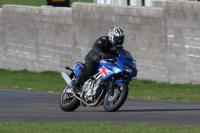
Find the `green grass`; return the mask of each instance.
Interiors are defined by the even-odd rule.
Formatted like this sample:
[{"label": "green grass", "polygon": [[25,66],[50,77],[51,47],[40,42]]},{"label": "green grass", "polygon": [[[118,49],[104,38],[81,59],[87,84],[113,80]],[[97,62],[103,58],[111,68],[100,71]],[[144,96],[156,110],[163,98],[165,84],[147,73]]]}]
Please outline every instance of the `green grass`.
[{"label": "green grass", "polygon": [[149,99],[154,99],[169,100],[173,100],[184,101],[182,100],[191,101],[200,101],[200,84],[175,84],[163,83],[159,83],[151,81],[143,80],[133,80],[130,84],[129,86],[130,90],[129,96],[136,98]]},{"label": "green grass", "polygon": [[26,71],[27,70],[17,71],[12,71],[8,70],[0,69],[0,77],[1,75],[0,82],[0,88],[10,89],[23,90],[27,90],[43,92],[61,92],[61,91],[65,86],[66,84],[64,80],[62,79],[61,74],[60,74],[57,72],[43,72],[39,73]]},{"label": "green grass", "polygon": [[[66,84],[62,77],[60,73],[56,72],[44,72],[40,73],[30,72],[25,70],[21,71],[14,71],[2,69],[0,69],[0,88],[9,89],[22,90],[26,90],[44,92],[49,92],[60,93],[65,86]],[[129,97],[142,99],[171,100],[179,100],[184,101],[182,100],[191,101],[200,101],[200,84],[193,85],[191,84],[174,84],[162,83],[158,83],[151,81],[133,79],[130,83],[129,86]]]},{"label": "green grass", "polygon": [[[46,5],[46,0],[0,0],[0,7],[1,9],[2,5],[6,4],[10,4],[23,5],[37,6]],[[80,0],[80,2],[93,2],[93,0]],[[79,0],[70,0],[71,4],[74,2],[79,2]]]},{"label": "green grass", "polygon": [[144,124],[136,124],[131,123],[127,124],[120,124],[102,123],[78,122],[80,123],[75,122],[59,123],[35,123],[15,122],[7,122],[1,121],[0,124],[0,133],[200,133],[200,126],[180,126],[164,125]]}]

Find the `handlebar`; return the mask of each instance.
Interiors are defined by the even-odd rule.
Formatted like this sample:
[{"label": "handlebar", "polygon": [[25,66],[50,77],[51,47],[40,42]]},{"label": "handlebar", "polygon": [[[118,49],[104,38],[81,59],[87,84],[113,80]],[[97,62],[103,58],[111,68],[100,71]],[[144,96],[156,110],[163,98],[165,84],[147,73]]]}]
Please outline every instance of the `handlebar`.
[{"label": "handlebar", "polygon": [[113,62],[116,62],[118,60],[118,56],[112,56],[114,57],[107,59],[103,59],[105,60]]}]

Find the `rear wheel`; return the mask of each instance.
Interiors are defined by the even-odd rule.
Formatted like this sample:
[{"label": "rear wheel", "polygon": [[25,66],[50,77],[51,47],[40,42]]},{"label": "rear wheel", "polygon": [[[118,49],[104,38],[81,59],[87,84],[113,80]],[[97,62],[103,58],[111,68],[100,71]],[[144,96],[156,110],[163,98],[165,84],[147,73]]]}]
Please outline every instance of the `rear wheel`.
[{"label": "rear wheel", "polygon": [[105,110],[108,112],[112,112],[116,111],[123,105],[126,100],[128,93],[128,87],[126,83],[122,82],[119,83],[118,82],[115,86],[114,84],[114,95],[112,96],[110,96],[109,90],[106,94],[106,96],[105,96],[103,105]]},{"label": "rear wheel", "polygon": [[62,110],[66,112],[73,111],[77,109],[80,105],[80,101],[76,98],[74,97],[72,93],[66,93],[66,89],[69,87],[71,86],[67,86],[66,88],[65,87],[61,94],[59,102],[59,105]]}]

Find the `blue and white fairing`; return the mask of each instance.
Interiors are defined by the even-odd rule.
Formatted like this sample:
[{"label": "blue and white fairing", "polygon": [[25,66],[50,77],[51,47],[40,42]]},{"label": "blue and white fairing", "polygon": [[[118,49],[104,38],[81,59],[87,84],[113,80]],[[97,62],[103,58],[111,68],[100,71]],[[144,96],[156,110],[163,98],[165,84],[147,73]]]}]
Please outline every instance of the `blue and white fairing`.
[{"label": "blue and white fairing", "polygon": [[76,78],[77,76],[78,78],[79,72],[80,74],[81,69],[83,66],[84,65],[80,62],[76,62],[73,67],[74,73]]},{"label": "blue and white fairing", "polygon": [[[123,49],[124,50],[122,50],[118,52],[119,56],[117,62],[113,62],[108,60],[101,60],[98,65],[98,69],[97,72],[101,72],[100,73],[105,81],[106,80],[114,75],[121,73],[126,73],[128,76],[128,80],[125,82],[129,82],[130,81],[132,77],[136,77],[137,73],[136,62],[133,58],[131,54],[127,51]],[[75,75],[75,77],[78,77],[79,74],[83,65],[81,62],[76,62],[73,68]]]},{"label": "blue and white fairing", "polygon": [[126,73],[128,75],[129,79],[130,80],[126,82],[128,82],[132,79],[131,78],[136,76],[137,74],[136,61],[135,61],[130,53],[131,52],[129,52],[125,50],[122,50],[118,53],[119,55],[117,62],[114,63],[114,62],[107,60],[102,60],[99,62],[98,69],[102,76],[104,80],[105,80],[119,73]]}]

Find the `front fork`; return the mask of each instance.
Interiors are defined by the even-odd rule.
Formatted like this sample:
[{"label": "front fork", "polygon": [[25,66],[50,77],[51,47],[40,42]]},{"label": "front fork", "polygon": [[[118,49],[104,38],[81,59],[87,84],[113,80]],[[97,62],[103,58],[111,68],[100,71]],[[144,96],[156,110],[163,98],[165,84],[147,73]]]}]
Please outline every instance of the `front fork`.
[{"label": "front fork", "polygon": [[114,96],[114,86],[115,80],[115,76],[113,76],[111,82],[110,92],[110,96]]},{"label": "front fork", "polygon": [[128,84],[128,81],[122,79],[116,80],[115,76],[113,76],[111,80],[110,87],[109,86],[110,96],[114,96],[114,85],[120,82],[124,82]]}]

